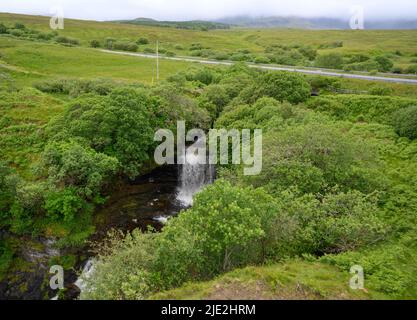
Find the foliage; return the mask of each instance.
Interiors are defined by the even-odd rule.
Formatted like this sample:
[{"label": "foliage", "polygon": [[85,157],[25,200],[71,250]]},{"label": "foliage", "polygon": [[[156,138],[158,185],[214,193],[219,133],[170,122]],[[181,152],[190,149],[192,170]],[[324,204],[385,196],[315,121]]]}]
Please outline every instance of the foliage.
[{"label": "foliage", "polygon": [[310,99],[307,103],[308,107],[314,110],[326,113],[340,120],[344,120],[355,121],[358,116],[363,116],[365,121],[370,122],[376,122],[386,124],[392,124],[392,116],[397,110],[414,105],[416,105],[417,101],[414,99],[389,96],[354,95],[344,94],[346,95],[341,95],[317,97]]},{"label": "foliage", "polygon": [[76,187],[79,194],[89,199],[98,193],[106,181],[109,181],[110,177],[116,173],[119,164],[117,160],[102,153],[98,153],[92,149],[81,145],[74,141],[68,142],[52,142],[46,146],[43,156],[43,162],[48,171],[48,175],[50,182],[57,186],[66,187]]},{"label": "foliage", "polygon": [[326,54],[319,54],[317,58],[315,64],[318,67],[333,69],[341,69],[344,63],[342,54],[337,53],[330,53]]},{"label": "foliage", "polygon": [[393,116],[393,123],[396,131],[400,136],[407,137],[410,139],[417,139],[417,105],[408,107],[398,110]]},{"label": "foliage", "polygon": [[145,45],[149,44],[149,40],[146,38],[142,37],[138,39],[137,42],[138,45]]},{"label": "foliage", "polygon": [[268,96],[280,101],[286,100],[294,104],[300,103],[305,101],[311,96],[311,87],[303,76],[298,74],[286,72],[268,72],[261,76],[256,86],[256,92],[258,93],[257,97]]},{"label": "foliage", "polygon": [[64,115],[49,127],[54,140],[64,140],[71,137],[79,139],[99,153],[103,153],[118,160],[122,171],[131,178],[136,178],[143,163],[148,160],[151,148],[154,144],[153,140],[154,130],[163,121],[163,117],[156,117],[160,101],[154,97],[150,97],[142,90],[130,88],[115,89],[108,97],[91,96],[79,99],[71,103]]},{"label": "foliage", "polygon": [[96,40],[91,40],[90,42],[90,46],[93,48],[97,48],[101,47],[101,45],[100,41]]}]

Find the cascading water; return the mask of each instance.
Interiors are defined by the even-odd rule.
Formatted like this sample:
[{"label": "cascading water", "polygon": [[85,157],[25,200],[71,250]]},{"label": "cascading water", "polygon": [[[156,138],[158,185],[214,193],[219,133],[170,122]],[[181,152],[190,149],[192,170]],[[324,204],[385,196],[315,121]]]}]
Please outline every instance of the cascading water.
[{"label": "cascading water", "polygon": [[183,206],[188,207],[192,206],[193,202],[193,196],[200,191],[201,191],[204,186],[213,182],[215,178],[215,166],[208,164],[201,164],[206,156],[201,154],[196,153],[190,148],[186,149],[185,164],[181,165],[180,170],[180,185],[179,190],[177,196],[177,200],[179,200]]}]

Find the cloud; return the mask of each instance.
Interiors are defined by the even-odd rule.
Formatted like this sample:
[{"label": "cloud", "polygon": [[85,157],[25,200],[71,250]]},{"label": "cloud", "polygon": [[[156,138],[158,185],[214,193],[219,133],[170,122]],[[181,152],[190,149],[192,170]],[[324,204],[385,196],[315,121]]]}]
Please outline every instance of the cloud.
[{"label": "cloud", "polygon": [[360,5],[364,7],[366,17],[370,19],[395,19],[400,18],[407,19],[412,18],[417,19],[417,6],[414,0],[398,0],[394,1],[382,0],[252,0],[122,0],[115,1],[111,0],[38,0],[34,1],[28,0],[1,0],[0,7],[0,12],[7,12],[48,15],[52,6],[62,6],[67,17],[73,18],[103,20],[137,18],[135,17],[146,17],[165,20],[215,19],[227,16],[245,15],[258,16],[287,16],[291,15],[305,17],[348,17],[351,6]]}]

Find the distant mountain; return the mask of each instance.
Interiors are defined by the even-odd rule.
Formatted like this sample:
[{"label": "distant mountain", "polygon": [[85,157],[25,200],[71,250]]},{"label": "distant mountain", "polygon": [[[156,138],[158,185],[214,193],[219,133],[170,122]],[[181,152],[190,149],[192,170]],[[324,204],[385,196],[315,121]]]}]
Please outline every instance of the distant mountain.
[{"label": "distant mountain", "polygon": [[[313,29],[348,29],[350,28],[348,19],[320,18],[306,18],[290,16],[291,17],[275,17],[277,16],[264,17],[236,16],[234,17],[228,17],[216,20],[216,22],[222,23],[235,26],[253,28],[290,28]],[[417,20],[369,20],[365,20],[365,29],[417,29]]]},{"label": "distant mountain", "polygon": [[132,20],[126,20],[112,21],[118,23],[130,24],[151,26],[166,27],[171,27],[181,29],[202,30],[225,29],[229,29],[231,26],[228,24],[220,22],[215,22],[198,20],[188,21],[160,21],[152,19],[146,18],[139,18]]}]

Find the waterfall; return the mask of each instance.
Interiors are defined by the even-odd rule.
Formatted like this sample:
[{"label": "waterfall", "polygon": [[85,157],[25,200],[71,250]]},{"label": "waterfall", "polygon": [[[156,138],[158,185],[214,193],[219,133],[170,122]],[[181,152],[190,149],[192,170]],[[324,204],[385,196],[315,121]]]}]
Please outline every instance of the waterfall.
[{"label": "waterfall", "polygon": [[208,164],[199,164],[203,162],[205,155],[197,154],[193,152],[189,147],[186,152],[185,160],[185,164],[181,165],[180,170],[180,185],[179,190],[177,196],[177,200],[179,200],[183,206],[188,207],[192,206],[193,202],[193,196],[200,191],[201,191],[204,186],[213,182],[215,178],[215,166]]}]

